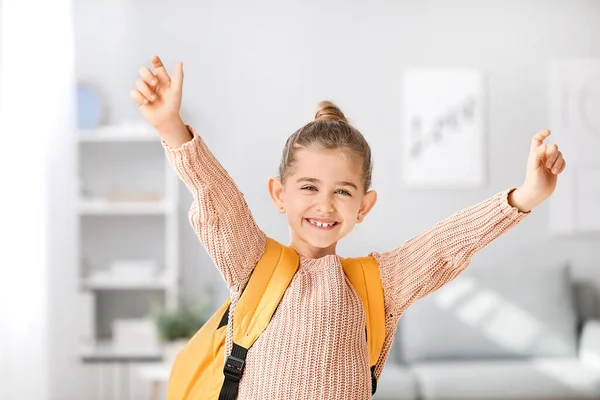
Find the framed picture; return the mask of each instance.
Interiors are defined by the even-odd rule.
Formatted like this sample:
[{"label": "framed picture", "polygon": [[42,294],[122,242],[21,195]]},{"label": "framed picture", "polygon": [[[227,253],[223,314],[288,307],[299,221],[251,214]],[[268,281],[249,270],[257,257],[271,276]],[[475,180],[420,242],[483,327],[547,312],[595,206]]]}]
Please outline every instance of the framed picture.
[{"label": "framed picture", "polygon": [[597,150],[600,146],[600,72],[600,59],[553,60],[548,66],[549,104],[549,128],[552,132],[550,142],[557,143],[568,161],[567,167],[560,177],[555,191],[549,200],[550,207],[549,218],[551,233],[557,235],[570,235],[600,232],[600,160]]},{"label": "framed picture", "polygon": [[402,117],[403,147],[403,174],[405,182],[409,187],[474,187],[483,185],[485,181],[484,154],[483,77],[480,72],[468,69],[412,69],[405,72],[402,82]]}]

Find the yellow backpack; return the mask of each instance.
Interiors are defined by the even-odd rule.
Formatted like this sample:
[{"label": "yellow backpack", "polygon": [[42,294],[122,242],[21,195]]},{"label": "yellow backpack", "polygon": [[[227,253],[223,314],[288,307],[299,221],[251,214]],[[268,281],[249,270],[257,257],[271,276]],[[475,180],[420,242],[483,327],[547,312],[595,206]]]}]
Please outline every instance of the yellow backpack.
[{"label": "yellow backpack", "polygon": [[[245,358],[248,350],[267,326],[296,271],[299,263],[298,255],[293,249],[268,238],[264,254],[258,262],[238,303],[234,310],[233,347],[232,352],[225,362],[224,352],[226,332],[231,303],[228,299],[190,340],[177,356],[173,365],[167,387],[167,400],[196,400],[203,399],[234,400],[237,396],[238,388],[245,364]],[[341,259],[342,266],[346,275],[359,295],[364,307],[372,382],[372,393],[375,393],[377,384],[374,373],[374,368],[382,349],[385,336],[385,321],[383,292],[377,262],[371,257]]]}]

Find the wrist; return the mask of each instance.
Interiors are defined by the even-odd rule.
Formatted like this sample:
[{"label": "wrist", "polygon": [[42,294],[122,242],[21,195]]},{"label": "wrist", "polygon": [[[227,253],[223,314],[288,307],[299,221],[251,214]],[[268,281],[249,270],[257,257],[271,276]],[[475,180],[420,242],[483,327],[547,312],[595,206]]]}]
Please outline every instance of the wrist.
[{"label": "wrist", "polygon": [[155,128],[161,136],[165,135],[169,135],[180,130],[181,130],[181,126],[185,126],[179,115],[174,116],[167,119],[163,122],[159,124],[155,125]]},{"label": "wrist", "polygon": [[155,128],[163,140],[168,146],[173,148],[177,148],[184,144],[192,139],[192,135],[187,127],[183,122],[179,116],[170,119],[161,124],[157,125]]},{"label": "wrist", "polygon": [[508,203],[512,206],[518,208],[522,212],[529,212],[538,205],[539,205],[540,201],[527,190],[522,187],[520,187],[509,193],[508,199]]}]

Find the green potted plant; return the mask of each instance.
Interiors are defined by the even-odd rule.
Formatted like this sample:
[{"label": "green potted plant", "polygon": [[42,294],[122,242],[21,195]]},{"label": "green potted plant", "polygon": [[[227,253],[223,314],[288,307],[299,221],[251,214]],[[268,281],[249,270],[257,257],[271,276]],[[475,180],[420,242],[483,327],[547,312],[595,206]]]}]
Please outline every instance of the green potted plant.
[{"label": "green potted plant", "polygon": [[158,336],[163,345],[166,362],[172,362],[177,354],[189,340],[204,324],[208,319],[207,314],[209,302],[205,298],[192,307],[189,303],[182,302],[178,308],[173,310],[155,305],[152,310],[151,314],[156,326]]}]

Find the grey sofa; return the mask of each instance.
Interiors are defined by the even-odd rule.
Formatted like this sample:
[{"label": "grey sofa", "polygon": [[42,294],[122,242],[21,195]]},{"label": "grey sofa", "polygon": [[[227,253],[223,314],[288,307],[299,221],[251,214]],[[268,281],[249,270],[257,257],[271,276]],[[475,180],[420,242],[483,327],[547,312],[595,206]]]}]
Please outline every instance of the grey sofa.
[{"label": "grey sofa", "polygon": [[455,280],[436,292],[418,301],[405,312],[400,321],[397,335],[387,364],[380,379],[375,399],[569,399],[600,398],[600,321],[585,318],[574,283],[566,266],[544,267],[503,266],[491,267],[473,265]]}]

